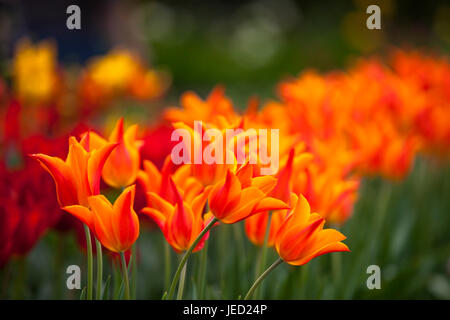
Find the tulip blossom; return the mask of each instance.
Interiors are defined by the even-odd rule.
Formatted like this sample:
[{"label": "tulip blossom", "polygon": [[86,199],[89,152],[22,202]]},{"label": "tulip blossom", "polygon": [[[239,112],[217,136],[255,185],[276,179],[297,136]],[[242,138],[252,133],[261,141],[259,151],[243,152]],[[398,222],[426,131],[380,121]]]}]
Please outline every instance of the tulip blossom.
[{"label": "tulip blossom", "polygon": [[57,196],[60,206],[65,206],[77,204],[88,206],[88,196],[99,195],[101,173],[106,160],[110,154],[117,145],[117,143],[108,143],[97,149],[89,149],[89,141],[91,134],[87,133],[79,143],[74,136],[69,138],[69,149],[67,157],[65,161],[57,157],[54,157],[43,154],[33,154],[31,156],[39,161],[43,168],[49,172],[55,181]]},{"label": "tulip blossom", "polygon": [[[176,202],[172,204],[159,195],[153,192],[148,192],[149,202],[154,206],[145,208],[141,211],[155,221],[163,233],[165,238],[175,251],[180,252],[188,250],[204,228],[212,219],[211,214],[203,215],[203,211],[207,200],[208,193],[202,192],[190,202],[183,199],[173,180],[170,178],[169,186]],[[202,249],[205,241],[208,237],[209,231],[200,241],[194,249],[194,252]]]},{"label": "tulip blossom", "polygon": [[[172,179],[177,187],[182,191],[184,200],[191,202],[203,189],[202,184],[195,178],[191,175],[191,171],[189,165],[184,165],[176,169],[169,155],[164,162],[163,167],[160,172],[150,160],[144,160],[143,164],[144,170],[140,170],[138,174],[137,180],[143,187],[146,193],[153,192],[159,195],[160,197],[174,205],[176,202],[176,197],[170,185],[170,179]],[[152,206],[151,201],[148,206]]]},{"label": "tulip blossom", "polygon": [[229,170],[226,177],[210,188],[209,203],[211,211],[217,219],[224,223],[231,224],[242,220],[253,215],[264,211],[284,209],[288,208],[287,204],[278,199],[267,196],[276,187],[277,179],[272,176],[262,176],[253,178],[253,167],[247,163],[234,173]]},{"label": "tulip blossom", "polygon": [[[265,245],[264,244],[270,214],[270,228],[268,232],[267,246],[271,247],[274,243],[276,233],[277,233],[286,214],[286,210],[278,210],[271,213],[267,212],[263,212],[245,219],[245,230],[246,234],[252,243],[259,246]],[[286,163],[281,170],[278,171],[277,176],[277,186],[271,191],[271,196],[275,198],[283,201],[289,204],[290,198],[290,194],[292,191],[292,181],[291,183],[294,160],[295,159],[297,169],[301,165],[305,165],[312,160],[312,155],[308,153],[304,152],[295,157],[295,152],[292,148],[288,156]]]},{"label": "tulip blossom", "polygon": [[[205,187],[214,184],[225,177],[228,170],[236,171],[236,157],[232,150],[226,144],[226,139],[225,130],[220,130],[216,128],[211,128],[211,132],[206,128],[206,124],[199,122],[194,122],[194,129],[184,123],[180,122],[172,124],[175,129],[172,135],[172,139],[182,139],[173,149],[171,155],[173,161],[178,164],[185,164],[189,165],[191,171],[191,175],[200,181]],[[210,161],[205,160],[209,154]],[[209,136],[207,132],[214,133]]]},{"label": "tulip blossom", "polygon": [[140,150],[141,157],[142,161],[149,160],[155,164],[157,168],[162,168],[167,155],[169,155],[176,143],[170,140],[173,129],[171,125],[165,123],[154,126],[156,127],[145,128],[142,137],[143,144]]},{"label": "tulip blossom", "polygon": [[97,149],[110,143],[117,143],[117,147],[112,151],[105,164],[102,171],[102,178],[107,184],[115,188],[123,188],[135,182],[139,170],[140,160],[139,150],[142,144],[141,140],[136,140],[138,125],[130,126],[124,133],[123,118],[120,118],[110,136],[108,141],[104,139],[97,134],[91,132],[90,145],[90,149]]},{"label": "tulip blossom", "polygon": [[103,56],[92,59],[81,78],[80,89],[80,95],[87,103],[95,105],[101,103],[103,104],[120,95],[130,96],[139,99],[153,99],[162,95],[166,90],[170,83],[170,79],[167,74],[146,67],[138,56],[128,50],[116,49]]},{"label": "tulip blossom", "polygon": [[338,231],[334,229],[323,229],[325,219],[320,215],[316,213],[311,213],[309,205],[306,199],[301,194],[299,198],[293,193],[291,199],[292,208],[284,220],[276,236],[275,243],[276,250],[280,256],[286,263],[298,266],[306,264],[312,259],[318,256],[328,253],[342,251],[350,251],[346,245],[342,241],[347,238]]},{"label": "tulip blossom", "polygon": [[253,215],[245,219],[245,232],[250,241],[255,245],[260,246],[264,245],[267,229],[267,225],[269,222],[269,215],[270,217],[270,228],[267,240],[267,246],[270,247],[274,246],[275,237],[286,215],[286,210],[278,210],[271,213],[267,212],[263,212],[258,214]]},{"label": "tulip blossom", "polygon": [[113,252],[125,252],[132,246],[139,236],[139,222],[138,217],[133,208],[135,192],[135,184],[124,190],[112,205],[107,198],[102,195],[89,196],[88,201],[89,208],[79,205],[75,205],[63,207],[64,210],[70,213],[86,224],[94,233],[96,237],[104,247]]},{"label": "tulip blossom", "polygon": [[181,99],[181,105],[184,109],[172,108],[168,108],[164,113],[164,118],[172,123],[183,122],[192,128],[194,125],[194,121],[204,121],[217,126],[223,119],[230,123],[236,122],[239,118],[233,108],[233,104],[231,100],[225,96],[225,92],[224,88],[220,86],[216,86],[209,95],[207,99],[204,101],[193,92],[187,92],[182,95]]}]

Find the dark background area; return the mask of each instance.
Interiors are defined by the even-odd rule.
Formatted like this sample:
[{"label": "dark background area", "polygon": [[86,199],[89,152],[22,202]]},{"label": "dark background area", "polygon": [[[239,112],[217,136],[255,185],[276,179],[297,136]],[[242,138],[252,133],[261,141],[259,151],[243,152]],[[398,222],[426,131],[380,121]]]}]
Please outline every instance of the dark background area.
[{"label": "dark background area", "polygon": [[[25,36],[35,40],[52,39],[57,43],[60,61],[67,63],[83,64],[92,56],[106,53],[109,49],[120,46],[136,50],[152,64],[165,68],[173,75],[173,87],[170,95],[174,100],[185,90],[194,89],[205,95],[217,83],[224,84],[232,97],[241,105],[249,95],[257,94],[263,97],[272,97],[274,85],[285,76],[297,74],[305,68],[328,70],[348,66],[356,57],[388,54],[393,47],[410,48],[426,48],[431,51],[447,54],[450,48],[450,6],[448,1],[374,1],[365,0],[343,1],[297,1],[291,0],[269,1],[119,1],[115,0],[85,1],[16,1],[0,0],[0,54],[3,62],[12,57],[16,41]],[[66,8],[71,4],[79,4],[83,21],[81,30],[67,30],[66,25]],[[368,16],[366,9],[369,4],[377,4],[381,7],[382,30],[367,30],[365,22]],[[3,66],[3,73],[9,73]]]}]

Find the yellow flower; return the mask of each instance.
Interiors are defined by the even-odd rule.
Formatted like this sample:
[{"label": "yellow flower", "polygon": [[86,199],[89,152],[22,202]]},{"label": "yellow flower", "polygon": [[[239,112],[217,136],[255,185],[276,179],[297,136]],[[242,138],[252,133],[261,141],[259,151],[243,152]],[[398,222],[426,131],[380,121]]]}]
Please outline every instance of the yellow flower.
[{"label": "yellow flower", "polygon": [[53,45],[48,42],[42,42],[36,45],[32,45],[28,40],[21,40],[17,46],[13,64],[14,86],[17,94],[22,101],[33,103],[40,103],[45,102],[54,96],[57,88],[57,72],[56,51]]}]

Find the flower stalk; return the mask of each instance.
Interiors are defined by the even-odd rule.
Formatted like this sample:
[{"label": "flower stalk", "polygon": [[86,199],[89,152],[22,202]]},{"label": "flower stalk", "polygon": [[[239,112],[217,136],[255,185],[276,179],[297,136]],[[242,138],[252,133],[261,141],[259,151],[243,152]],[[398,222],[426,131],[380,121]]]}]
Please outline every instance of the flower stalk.
[{"label": "flower stalk", "polygon": [[264,279],[279,265],[284,261],[280,258],[278,258],[275,262],[260,275],[253,284],[247,293],[244,298],[244,300],[248,300],[251,299],[255,292],[255,291]]},{"label": "flower stalk", "polygon": [[199,285],[198,283],[199,291],[198,298],[203,300],[204,296],[205,286],[206,281],[207,263],[207,261],[208,241],[206,241],[201,253],[201,257],[199,273]]},{"label": "flower stalk", "polygon": [[103,265],[102,250],[102,246],[99,240],[95,238],[96,245],[97,259],[97,280],[96,297],[97,301],[102,299],[102,294],[103,290],[102,285],[103,287]]},{"label": "flower stalk", "polygon": [[83,224],[85,232],[86,239],[87,257],[88,278],[87,279],[87,295],[86,293],[87,300],[92,300],[93,294],[93,256],[91,238],[90,231],[87,225]]},{"label": "flower stalk", "polygon": [[124,294],[125,300],[130,300],[130,288],[129,284],[128,269],[127,267],[124,251],[120,252],[122,267],[123,276],[124,288]]},{"label": "flower stalk", "polygon": [[[272,212],[269,212],[266,228],[265,232],[264,241],[262,246],[260,250],[260,259],[257,271],[257,276],[261,273],[264,268],[266,264],[267,246],[270,232],[270,228]],[[260,298],[260,295],[262,290],[260,289],[255,292],[256,297]]]},{"label": "flower stalk", "polygon": [[186,274],[187,264],[185,264],[181,272],[181,275],[179,281],[178,287],[177,300],[182,300],[184,288]]},{"label": "flower stalk", "polygon": [[166,296],[167,300],[171,300],[173,296],[175,289],[177,283],[180,277],[182,270],[186,263],[189,257],[192,253],[195,248],[203,237],[212,227],[218,220],[218,219],[214,217],[202,231],[197,237],[189,248],[185,253],[182,258],[180,262],[173,278],[171,284],[167,297]]}]

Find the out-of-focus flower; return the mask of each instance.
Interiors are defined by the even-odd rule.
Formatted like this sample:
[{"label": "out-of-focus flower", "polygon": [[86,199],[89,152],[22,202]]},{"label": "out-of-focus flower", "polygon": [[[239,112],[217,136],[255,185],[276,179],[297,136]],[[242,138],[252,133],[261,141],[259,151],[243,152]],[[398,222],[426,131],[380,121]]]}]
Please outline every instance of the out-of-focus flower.
[{"label": "out-of-focus flower", "polygon": [[[147,215],[155,221],[163,233],[168,243],[172,246],[174,250],[180,253],[188,249],[199,235],[206,225],[210,222],[212,218],[211,214],[202,214],[208,197],[208,192],[202,192],[190,201],[184,200],[173,180],[169,177],[169,184],[167,187],[171,188],[171,192],[174,196],[174,204],[168,201],[156,193],[152,192],[148,192],[149,202],[153,206],[144,208],[142,212]],[[209,231],[200,241],[194,250],[194,252],[202,249],[206,240],[209,235]]]},{"label": "out-of-focus flower", "polygon": [[[245,219],[245,224],[244,226],[246,234],[250,241],[255,245],[259,246],[263,246],[265,241],[266,233],[268,230],[267,246],[270,247],[274,246],[275,237],[287,213],[286,210],[278,210],[271,213],[267,212],[264,212],[253,215]],[[269,215],[270,217],[270,228],[271,229],[267,230],[267,225],[269,222]]]},{"label": "out-of-focus flower", "polygon": [[[54,188],[51,177],[43,170],[37,162],[27,157],[29,153],[39,150],[58,153],[64,148],[65,139],[49,139],[39,135],[34,135],[14,142],[6,153],[11,153],[14,146],[15,159],[0,160],[0,230],[0,264],[7,262],[8,258],[13,255],[23,255],[29,252],[46,231],[57,223],[63,215],[56,200],[48,195]],[[5,158],[11,158],[8,154]]]},{"label": "out-of-focus flower", "polygon": [[108,143],[98,149],[90,150],[89,147],[90,143],[89,140],[90,134],[88,133],[78,142],[75,137],[70,137],[69,142],[69,149],[67,157],[65,161],[57,157],[54,157],[43,154],[33,154],[32,157],[38,160],[44,169],[50,173],[55,182],[58,201],[61,206],[65,206],[77,204],[88,206],[88,196],[99,195],[101,172],[107,158],[117,145],[117,143]]},{"label": "out-of-focus flower", "polygon": [[351,132],[354,143],[355,149],[358,150],[359,156],[358,170],[364,174],[369,175],[380,174],[391,179],[399,180],[408,174],[413,163],[414,158],[420,146],[420,142],[417,136],[411,135],[407,137],[403,137],[390,125],[388,119],[371,123],[367,123],[364,127],[355,126]]},{"label": "out-of-focus flower", "polygon": [[147,70],[142,72],[138,72],[131,80],[129,87],[130,94],[137,99],[143,100],[154,99],[159,97],[165,93],[168,88],[170,84],[170,77],[168,73],[161,71],[151,70]]},{"label": "out-of-focus flower", "polygon": [[17,46],[13,64],[14,86],[19,99],[23,102],[27,103],[38,104],[47,102],[54,97],[58,89],[58,78],[56,56],[56,51],[53,45],[48,42],[42,42],[34,46],[26,39],[19,42]]},{"label": "out-of-focus flower", "polygon": [[217,219],[224,223],[230,224],[240,221],[253,215],[265,211],[286,209],[290,206],[278,199],[267,196],[276,185],[277,179],[272,176],[262,176],[253,178],[253,167],[247,163],[234,173],[228,171],[226,177],[211,187],[209,198],[209,204],[211,211]]},{"label": "out-of-focus flower", "polygon": [[89,142],[89,149],[92,150],[99,149],[111,144],[117,144],[117,147],[113,150],[103,166],[102,175],[103,180],[109,185],[115,188],[122,188],[130,185],[134,183],[136,179],[140,164],[140,155],[139,150],[142,144],[142,141],[136,139],[138,127],[137,125],[132,125],[124,132],[123,118],[120,118],[117,122],[108,140],[106,140],[94,132],[86,133],[90,135]]},{"label": "out-of-focus flower", "polygon": [[342,242],[346,237],[338,231],[334,229],[323,229],[325,221],[323,217],[316,213],[310,213],[310,208],[306,199],[302,195],[298,198],[294,193],[291,200],[292,208],[289,213],[285,218],[276,236],[275,243],[275,248],[279,255],[286,263],[298,266],[306,264],[312,259],[318,256],[328,253],[342,251],[349,251],[348,247]]},{"label": "out-of-focus flower", "polygon": [[398,50],[393,53],[392,65],[395,71],[398,75],[403,86],[404,95],[408,105],[404,107],[399,114],[405,122],[404,118],[406,118],[406,122],[421,139],[421,150],[444,159],[448,159],[450,155],[450,66],[449,59],[430,56],[414,51],[407,52]]},{"label": "out-of-focus flower", "polygon": [[157,194],[165,200],[174,205],[176,202],[176,198],[174,190],[171,186],[170,180],[172,180],[178,188],[182,191],[184,200],[190,202],[203,190],[203,186],[195,177],[191,176],[190,168],[186,165],[184,165],[176,169],[175,166],[171,160],[170,156],[167,156],[163,167],[160,172],[152,162],[147,160],[144,161],[144,170],[140,170],[138,174],[138,181],[143,187],[146,193],[153,192]]},{"label": "out-of-focus flower", "polygon": [[[264,243],[267,230],[267,225],[269,222],[269,214],[270,216],[270,227],[268,235],[267,244],[270,248],[274,244],[275,236],[279,229],[283,220],[287,213],[287,210],[276,210],[271,213],[267,212],[263,212],[249,217],[245,220],[245,230],[246,234],[252,243],[261,247]],[[270,194],[270,196],[283,201],[289,205],[292,189],[292,180],[296,178],[292,176],[294,161],[296,162],[296,167],[305,166],[311,161],[313,156],[309,153],[303,152],[296,156],[295,155],[295,150],[291,149],[285,165],[278,172],[276,176],[278,180],[276,185]]]},{"label": "out-of-focus flower", "polygon": [[112,98],[122,95],[129,96],[139,99],[152,99],[161,96],[166,90],[169,85],[170,80],[167,74],[146,68],[139,58],[131,52],[122,49],[118,49],[112,51],[106,55],[93,60],[85,71],[80,81],[80,96],[84,103],[91,107],[105,104]]},{"label": "out-of-focus flower", "polygon": [[163,123],[149,128],[143,133],[142,138],[143,144],[140,150],[141,152],[141,161],[150,160],[157,168],[161,169],[163,165],[167,155],[169,155],[177,142],[171,141],[171,136],[173,129],[171,125]]},{"label": "out-of-focus flower", "polygon": [[343,176],[341,170],[336,168],[330,167],[322,168],[316,162],[312,162],[306,167],[300,167],[297,171],[294,165],[293,192],[297,194],[303,194],[315,212],[319,212],[327,221],[342,224],[350,217],[357,199],[358,191],[360,182],[359,178],[353,177],[347,177]]},{"label": "out-of-focus flower", "polygon": [[[216,140],[215,137],[209,137],[210,141],[204,141],[205,139],[206,124],[196,124],[198,127],[192,128],[184,123],[178,122],[173,124],[174,128],[179,129],[183,129],[190,134],[190,139],[186,141],[179,142],[185,144],[185,148],[182,152],[186,151],[188,155],[183,155],[183,159],[188,159],[188,164],[187,164],[191,171],[191,175],[198,179],[205,187],[214,184],[225,177],[228,170],[235,171],[237,167],[237,163],[236,156],[233,149],[229,148],[226,143],[226,138],[225,129],[221,130],[214,128],[218,134],[220,131],[219,139]],[[206,149],[210,150],[214,150],[219,153],[214,155],[213,163],[206,163],[205,158],[200,161],[196,160],[198,155],[204,155]]]},{"label": "out-of-focus flower", "polygon": [[183,122],[192,128],[194,125],[194,121],[202,121],[218,127],[220,128],[220,125],[224,120],[229,123],[234,123],[239,122],[239,117],[235,112],[231,100],[225,97],[225,91],[223,87],[217,86],[212,91],[205,102],[193,92],[184,93],[181,98],[181,105],[184,109],[174,108],[168,108],[164,113],[164,118],[171,122]]},{"label": "out-of-focus flower", "polygon": [[139,221],[136,213],[133,208],[135,192],[135,186],[133,185],[124,190],[112,205],[103,195],[96,195],[88,197],[88,202],[89,208],[80,205],[76,205],[63,207],[64,210],[75,216],[87,225],[94,233],[97,239],[101,242],[104,247],[113,252],[123,252],[129,249],[137,239],[139,235]]},{"label": "out-of-focus flower", "polygon": [[101,85],[106,90],[114,91],[115,90],[125,90],[134,76],[140,69],[139,63],[131,53],[123,50],[117,50],[97,59],[93,60],[88,70],[90,77],[95,83]]}]

